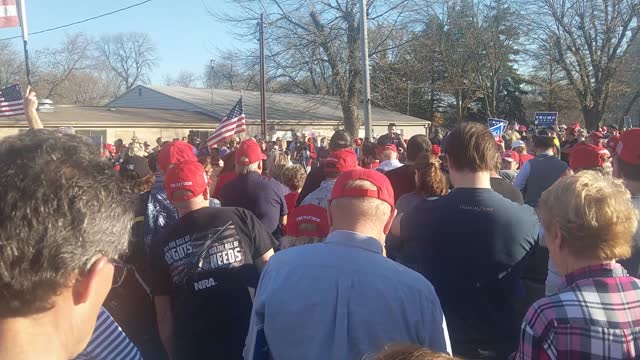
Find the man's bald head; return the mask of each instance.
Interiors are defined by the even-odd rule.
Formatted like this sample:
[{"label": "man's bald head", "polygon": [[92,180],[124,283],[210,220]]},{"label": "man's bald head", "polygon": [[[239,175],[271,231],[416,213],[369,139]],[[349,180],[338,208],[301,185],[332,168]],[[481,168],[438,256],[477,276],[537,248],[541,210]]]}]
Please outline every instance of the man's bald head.
[{"label": "man's bald head", "polygon": [[[371,236],[381,241],[383,241],[396,212],[389,203],[372,197],[342,197],[332,201],[329,211],[331,226],[332,230],[346,230],[360,233]],[[378,189],[373,183],[367,180],[357,179],[347,183],[346,189],[353,189],[377,191]]]}]

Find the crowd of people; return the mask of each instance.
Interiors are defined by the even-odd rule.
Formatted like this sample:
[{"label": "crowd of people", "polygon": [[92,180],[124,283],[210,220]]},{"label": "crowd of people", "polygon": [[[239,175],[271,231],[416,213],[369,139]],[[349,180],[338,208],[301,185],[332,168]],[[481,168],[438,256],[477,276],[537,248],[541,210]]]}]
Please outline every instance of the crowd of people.
[{"label": "crowd of people", "polygon": [[379,139],[354,139],[343,129],[322,140],[296,133],[292,141],[233,138],[211,149],[191,137],[169,141],[157,138],[155,148],[135,137],[126,146],[121,139],[100,149],[81,137],[43,128],[38,116],[36,94],[29,88],[25,97],[25,111],[30,130],[0,141],[0,359],[338,359],[411,360],[448,359],[640,359],[640,236],[637,230],[640,205],[640,129],[617,130],[614,126],[587,134],[578,124],[540,129],[513,126],[498,138],[484,124],[467,122],[450,130],[403,138],[392,123]]}]

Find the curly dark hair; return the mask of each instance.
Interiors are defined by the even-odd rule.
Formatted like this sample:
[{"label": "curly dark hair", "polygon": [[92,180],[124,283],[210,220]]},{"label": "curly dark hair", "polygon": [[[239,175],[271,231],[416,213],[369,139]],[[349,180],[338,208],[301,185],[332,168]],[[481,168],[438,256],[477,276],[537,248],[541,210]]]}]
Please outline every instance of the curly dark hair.
[{"label": "curly dark hair", "polygon": [[39,129],[4,138],[0,144],[0,243],[0,317],[30,316],[51,309],[51,299],[65,287],[75,272],[83,276],[98,256],[116,258],[127,249],[133,218],[134,203],[133,196],[126,190],[109,162],[101,159],[97,147],[77,136]]}]

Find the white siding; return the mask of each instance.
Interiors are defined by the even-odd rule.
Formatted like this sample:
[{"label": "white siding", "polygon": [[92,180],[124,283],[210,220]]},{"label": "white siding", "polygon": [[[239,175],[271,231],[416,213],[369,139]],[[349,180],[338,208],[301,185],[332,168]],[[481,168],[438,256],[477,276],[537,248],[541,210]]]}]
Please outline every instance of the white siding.
[{"label": "white siding", "polygon": [[109,103],[106,107],[121,108],[141,108],[152,109],[175,110],[202,112],[206,112],[206,110],[192,104],[163,94],[143,86],[136,86],[128,92]]}]

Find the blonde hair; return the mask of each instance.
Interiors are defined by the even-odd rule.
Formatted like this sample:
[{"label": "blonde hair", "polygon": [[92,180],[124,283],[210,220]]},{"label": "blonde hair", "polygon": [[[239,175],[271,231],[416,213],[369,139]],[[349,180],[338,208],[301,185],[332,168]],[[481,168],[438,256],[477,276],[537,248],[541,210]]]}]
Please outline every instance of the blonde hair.
[{"label": "blonde hair", "polygon": [[446,360],[456,360],[445,353],[437,353],[427,349],[419,345],[411,344],[396,344],[394,345],[387,345],[383,350],[378,353],[366,358],[368,360]]},{"label": "blonde hair", "polygon": [[632,239],[636,231],[638,222],[638,212],[631,203],[631,195],[622,182],[594,171],[586,170],[574,175],[564,177],[559,180],[550,188],[543,193],[538,209],[542,224],[546,231],[557,230],[570,252],[577,257],[591,259],[596,258],[602,261],[608,261],[627,258],[631,253]]},{"label": "blonde hair", "polygon": [[302,188],[306,180],[307,174],[304,168],[298,164],[286,166],[282,171],[280,176],[283,184],[288,187],[292,191],[299,192]]}]

